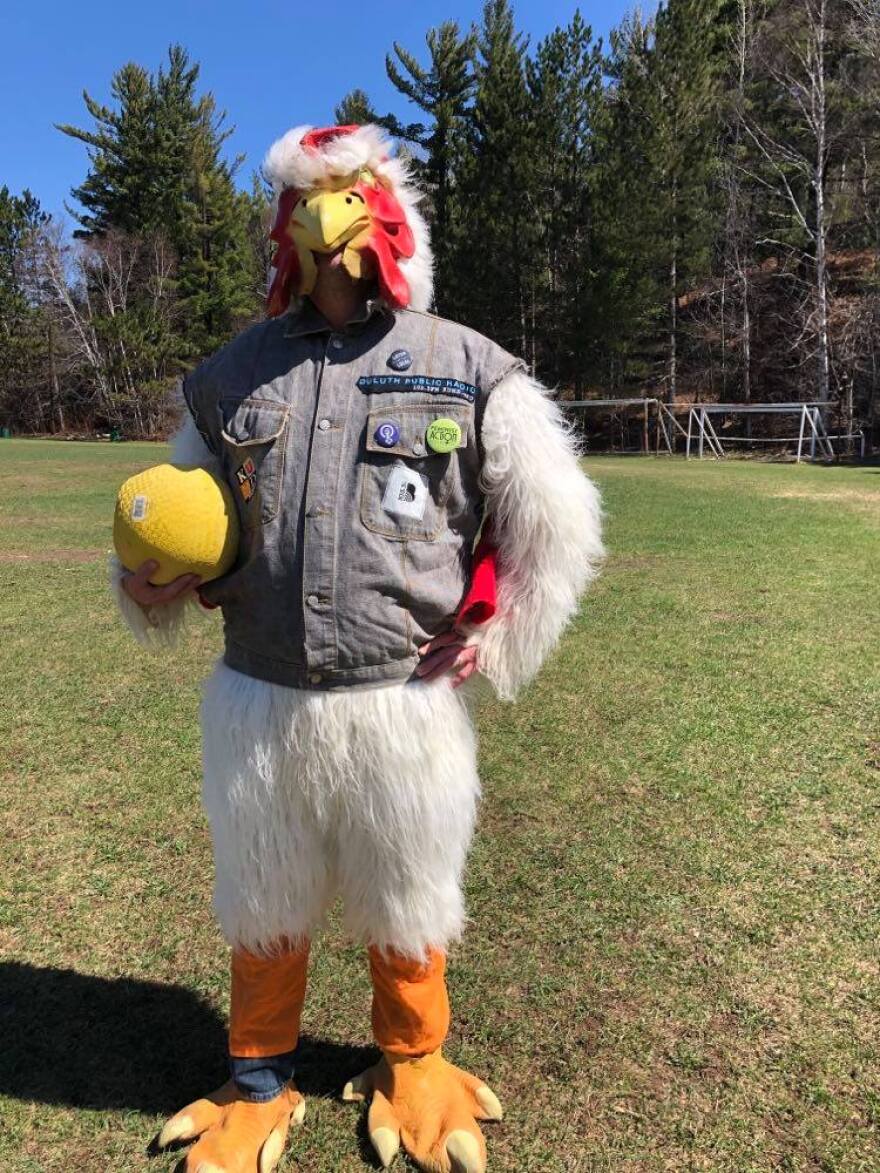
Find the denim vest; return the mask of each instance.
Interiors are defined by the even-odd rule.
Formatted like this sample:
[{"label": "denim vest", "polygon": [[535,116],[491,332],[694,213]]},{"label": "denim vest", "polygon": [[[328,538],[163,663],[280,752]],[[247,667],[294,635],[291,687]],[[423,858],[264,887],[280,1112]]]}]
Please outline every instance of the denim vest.
[{"label": "denim vest", "polygon": [[450,626],[468,585],[473,545],[482,514],[480,426],[487,395],[501,379],[524,364],[478,333],[434,316],[405,310],[392,313],[377,302],[368,303],[361,318],[336,332],[308,300],[301,310],[251,327],[184,379],[184,397],[200,433],[220,463],[237,505],[241,529],[240,555],[232,572],[202,588],[206,601],[223,607],[226,664],[245,674],[287,686],[320,689],[376,684],[409,678],[417,661],[417,646]]}]

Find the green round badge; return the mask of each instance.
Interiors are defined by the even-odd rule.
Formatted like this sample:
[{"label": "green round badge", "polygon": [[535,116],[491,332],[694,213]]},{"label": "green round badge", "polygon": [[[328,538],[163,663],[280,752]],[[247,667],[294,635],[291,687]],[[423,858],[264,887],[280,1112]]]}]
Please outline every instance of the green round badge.
[{"label": "green round badge", "polygon": [[447,418],[440,418],[433,421],[426,430],[426,442],[429,448],[438,453],[448,453],[460,445],[462,434],[459,424],[454,420]]}]

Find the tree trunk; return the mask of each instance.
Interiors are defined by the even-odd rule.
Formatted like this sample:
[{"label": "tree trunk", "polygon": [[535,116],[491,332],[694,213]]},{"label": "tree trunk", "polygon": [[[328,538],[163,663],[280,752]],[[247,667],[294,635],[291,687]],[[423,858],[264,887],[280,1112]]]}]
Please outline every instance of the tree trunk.
[{"label": "tree trunk", "polygon": [[818,364],[817,397],[824,411],[830,399],[830,367],[827,284],[825,175],[827,121],[825,71],[826,0],[820,0],[817,14],[818,26],[816,30],[816,59],[814,73],[814,92],[816,135],[816,154],[814,178],[816,247],[815,252],[819,355]]},{"label": "tree trunk", "polygon": [[677,391],[677,249],[674,248],[670,268],[670,320],[667,400],[670,405],[675,402]]},{"label": "tree trunk", "polygon": [[57,371],[55,347],[55,336],[54,323],[50,312],[48,316],[48,350],[52,404],[51,414],[53,418],[53,424],[57,425],[59,432],[65,432],[65,422],[62,399]]},{"label": "tree trunk", "polygon": [[743,302],[741,335],[743,360],[743,402],[750,403],[752,398],[751,373],[751,323],[749,299],[749,283],[748,274],[743,266],[741,275],[742,297]]}]

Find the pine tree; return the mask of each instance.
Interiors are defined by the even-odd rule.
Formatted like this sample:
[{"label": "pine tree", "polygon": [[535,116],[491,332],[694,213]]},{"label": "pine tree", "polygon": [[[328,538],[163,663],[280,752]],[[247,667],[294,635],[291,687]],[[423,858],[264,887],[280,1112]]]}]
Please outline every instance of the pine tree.
[{"label": "pine tree", "polygon": [[431,227],[435,264],[435,300],[441,312],[445,311],[453,281],[450,265],[456,156],[460,155],[466,110],[473,87],[471,64],[474,45],[473,35],[462,36],[455,21],[448,21],[428,32],[426,39],[430,62],[428,67],[421,66],[414,55],[395,42],[394,57],[386,55],[386,72],[397,90],[409,98],[428,118],[427,124],[414,124],[407,128],[406,138],[425,153],[419,176],[431,197]]},{"label": "pine tree", "polygon": [[88,131],[65,125],[58,128],[90,146],[91,169],[86,181],[73,193],[86,210],[78,216],[80,235],[91,241],[115,229],[139,238],[159,230],[166,234],[177,255],[177,277],[183,328],[179,358],[191,360],[220,345],[257,307],[249,290],[246,233],[246,208],[236,191],[233,178],[241,160],[228,163],[223,157],[223,147],[232,133],[211,94],[197,95],[199,68],[179,45],[169,48],[168,64],[153,78],[137,65],[127,65],[114,76],[111,89],[118,108],[101,107],[86,93],[84,101],[97,126]]},{"label": "pine tree", "polygon": [[540,218],[532,197],[533,166],[532,107],[525,80],[526,40],[517,33],[509,0],[487,0],[473,58],[474,98],[456,168],[457,177],[455,205],[450,231],[450,312],[525,357],[532,354],[537,245],[540,234]]},{"label": "pine tree", "polygon": [[368,95],[364,90],[357,88],[345,95],[341,102],[335,107],[334,118],[337,125],[362,125],[379,122],[379,116],[373,107]]},{"label": "pine tree", "polygon": [[157,96],[148,72],[138,65],[130,62],[115,73],[111,81],[111,92],[115,107],[99,104],[84,89],[83,99],[96,127],[92,130],[82,130],[67,124],[57,125],[59,130],[89,147],[90,172],[84,182],[71,193],[86,211],[72,214],[81,227],[76,234],[87,239],[113,228],[128,232],[141,233],[162,224],[169,197],[158,162],[157,121]]},{"label": "pine tree", "polygon": [[661,379],[669,401],[678,393],[680,350],[679,300],[684,292],[711,272],[711,247],[718,215],[718,104],[719,0],[670,0],[650,25],[633,18],[612,35],[612,53],[608,66],[614,84],[607,100],[600,196],[604,210],[602,262],[608,284],[608,307],[613,306],[616,325],[608,323],[619,364],[613,380],[650,376]]},{"label": "pine tree", "polygon": [[546,377],[581,389],[590,359],[590,324],[593,298],[592,265],[593,221],[590,179],[594,158],[594,117],[602,92],[602,45],[592,43],[592,32],[577,10],[568,28],[559,28],[538,45],[535,57],[526,65],[534,119],[534,204],[541,217],[541,272],[536,276],[540,291],[534,332],[539,368]]},{"label": "pine tree", "polygon": [[34,265],[37,255],[36,243],[39,231],[48,219],[35,196],[26,188],[20,196],[14,196],[5,185],[0,189],[0,417],[5,426],[25,426],[45,431],[53,426],[52,410],[45,405],[42,395],[46,361],[48,354],[46,328],[41,309],[39,288],[35,280]]},{"label": "pine tree", "polygon": [[678,392],[679,336],[678,305],[681,294],[706,278],[711,271],[711,247],[718,214],[718,145],[719,62],[717,56],[720,0],[670,0],[669,6],[658,11],[655,38],[655,118],[653,124],[658,207],[664,239],[668,278],[666,288],[668,345],[666,368],[667,397],[672,401]]},{"label": "pine tree", "polygon": [[263,306],[268,290],[267,283],[274,247],[269,237],[273,219],[272,190],[260,173],[254,171],[249,192],[240,194],[241,214],[244,225],[247,266],[247,287],[254,302]]},{"label": "pine tree", "polygon": [[649,84],[653,23],[644,21],[637,11],[610,34],[610,51],[605,67],[610,82],[597,112],[597,164],[593,177],[597,292],[590,326],[599,346],[597,373],[609,394],[619,394],[627,381],[645,378],[651,369],[639,351],[645,337],[654,333],[663,301],[657,278],[661,265],[650,172],[651,158],[648,129],[642,116]]}]

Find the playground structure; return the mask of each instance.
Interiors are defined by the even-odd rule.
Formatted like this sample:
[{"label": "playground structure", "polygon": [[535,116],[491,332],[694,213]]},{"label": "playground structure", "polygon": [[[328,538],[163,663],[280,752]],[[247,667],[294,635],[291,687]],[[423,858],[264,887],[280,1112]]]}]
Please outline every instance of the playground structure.
[{"label": "playground structure", "polygon": [[[725,445],[738,444],[782,446],[795,443],[795,462],[836,459],[835,444],[844,441],[856,441],[860,460],[865,456],[865,435],[862,429],[844,433],[827,431],[823,417],[823,406],[816,401],[779,403],[698,403],[667,404],[654,397],[561,401],[564,410],[579,410],[582,429],[586,431],[587,411],[600,409],[609,415],[612,427],[620,432],[622,443],[612,451],[650,454],[652,447],[655,454],[675,455],[679,443],[683,444],[685,457],[724,459],[729,454]],[[791,415],[797,419],[797,435],[772,436],[732,435],[714,426],[713,416]],[[639,447],[627,446],[623,439],[632,432],[632,414],[637,413],[640,436]],[[677,418],[686,415],[686,426]]]},{"label": "playground structure", "polygon": [[[657,398],[644,397],[615,399],[611,398],[564,401],[560,401],[560,406],[565,410],[579,410],[581,427],[586,434],[586,420],[588,411],[602,410],[610,417],[611,427],[621,434],[621,444],[616,447],[612,446],[612,450],[624,453],[637,453],[650,454],[652,423],[659,443],[659,431],[657,427],[659,402]],[[630,422],[634,413],[638,413],[640,437],[640,444],[636,447],[626,445],[625,435],[629,429],[624,426]],[[670,455],[674,449],[669,448]]]}]

